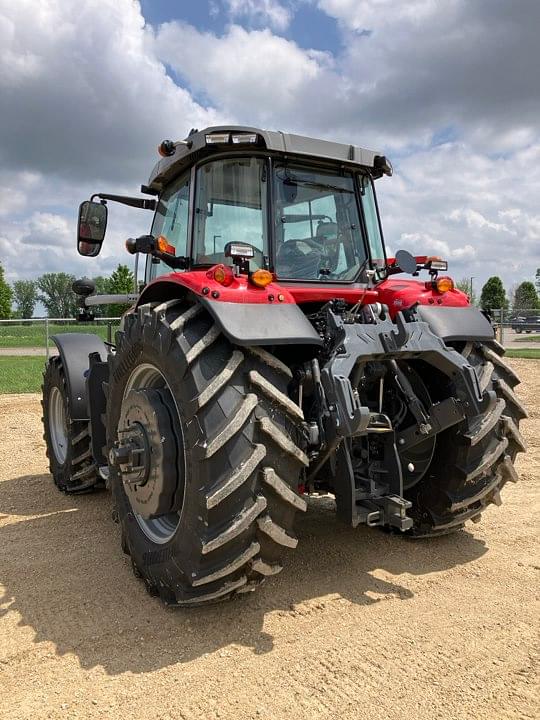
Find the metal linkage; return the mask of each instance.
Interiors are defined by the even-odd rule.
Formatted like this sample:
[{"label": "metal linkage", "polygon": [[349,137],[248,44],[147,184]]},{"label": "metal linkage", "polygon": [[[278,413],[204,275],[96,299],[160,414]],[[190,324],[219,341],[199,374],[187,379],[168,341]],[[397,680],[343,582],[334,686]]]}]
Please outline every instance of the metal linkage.
[{"label": "metal linkage", "polygon": [[[343,316],[330,307],[326,307],[328,348],[332,348],[328,361],[320,371],[319,393],[324,397],[324,403],[318,403],[320,435],[326,440],[308,475],[308,481],[315,477],[325,463],[335,454],[335,471],[333,479],[338,515],[349,524],[389,525],[405,531],[413,525],[406,513],[411,503],[403,497],[404,485],[400,454],[416,446],[462,420],[465,415],[476,415],[492,399],[483,397],[474,368],[456,351],[449,347],[423,321],[407,322],[402,313],[398,313],[395,324],[390,320],[374,317],[371,323],[345,322]],[[366,363],[382,362],[387,368],[416,423],[398,432],[388,417],[362,404],[356,385],[356,379],[361,376]],[[398,360],[414,360],[421,358],[449,378],[456,387],[457,400],[453,398],[431,405],[428,412],[416,393],[409,379],[398,364]],[[354,470],[351,451],[354,439],[369,438],[372,433],[377,433],[379,456],[370,466],[370,476],[359,484]]]}]

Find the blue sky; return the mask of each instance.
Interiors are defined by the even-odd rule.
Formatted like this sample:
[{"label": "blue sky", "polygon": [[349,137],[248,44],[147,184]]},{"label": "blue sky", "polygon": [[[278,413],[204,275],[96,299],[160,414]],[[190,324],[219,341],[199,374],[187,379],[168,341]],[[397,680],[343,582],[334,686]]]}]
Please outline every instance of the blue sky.
[{"label": "blue sky", "polygon": [[478,286],[493,274],[500,274],[508,291],[520,281],[533,278],[540,261],[540,85],[537,29],[540,25],[540,3],[536,0],[445,0],[239,0],[181,1],[137,0],[17,0],[0,8],[0,258],[9,280],[60,270],[89,275],[110,273],[118,262],[130,261],[122,250],[125,237],[149,231],[149,213],[111,205],[108,236],[101,256],[90,261],[76,255],[74,233],[78,203],[99,191],[137,193],[156,160],[155,148],[163,138],[181,139],[191,128],[220,123],[250,124],[358,144],[388,154],[396,170],[394,177],[377,182],[386,241],[391,253],[402,247],[418,254],[443,254],[456,278],[475,276]]},{"label": "blue sky", "polygon": [[[337,20],[320,10],[314,3],[299,1],[295,3],[283,3],[283,6],[291,9],[292,15],[290,23],[286,28],[281,28],[278,34],[288,39],[294,40],[300,47],[336,53],[341,49],[343,38],[338,28]],[[157,26],[163,23],[181,19],[203,31],[219,34],[223,33],[232,20],[226,9],[218,0],[200,0],[196,2],[167,0],[142,0],[141,5],[142,15],[150,23]],[[265,28],[264,18],[257,20],[245,14],[238,18],[251,28]],[[297,11],[293,12],[294,7]]]}]

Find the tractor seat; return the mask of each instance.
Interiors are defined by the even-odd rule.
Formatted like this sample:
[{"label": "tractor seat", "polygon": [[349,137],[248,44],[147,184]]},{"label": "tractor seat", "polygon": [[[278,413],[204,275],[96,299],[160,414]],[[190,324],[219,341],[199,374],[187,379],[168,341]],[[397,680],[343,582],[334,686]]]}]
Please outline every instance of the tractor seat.
[{"label": "tractor seat", "polygon": [[316,239],[323,241],[336,241],[338,233],[338,227],[337,223],[333,222],[319,222],[316,229]]}]

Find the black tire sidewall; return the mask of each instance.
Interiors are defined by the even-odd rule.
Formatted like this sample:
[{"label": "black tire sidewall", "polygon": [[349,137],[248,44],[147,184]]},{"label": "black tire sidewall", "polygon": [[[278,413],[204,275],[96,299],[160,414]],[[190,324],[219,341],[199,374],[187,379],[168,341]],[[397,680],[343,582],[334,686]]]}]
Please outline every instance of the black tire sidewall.
[{"label": "black tire sidewall", "polygon": [[[73,457],[73,446],[71,441],[71,415],[67,389],[67,385],[60,356],[49,359],[45,369],[43,385],[43,410],[44,438],[46,443],[50,469],[56,485],[62,490],[66,490],[70,479],[70,474]],[[53,448],[50,419],[50,406],[51,394],[54,388],[58,389],[63,399],[66,424],[68,431],[68,438],[65,461],[60,463]]]}]

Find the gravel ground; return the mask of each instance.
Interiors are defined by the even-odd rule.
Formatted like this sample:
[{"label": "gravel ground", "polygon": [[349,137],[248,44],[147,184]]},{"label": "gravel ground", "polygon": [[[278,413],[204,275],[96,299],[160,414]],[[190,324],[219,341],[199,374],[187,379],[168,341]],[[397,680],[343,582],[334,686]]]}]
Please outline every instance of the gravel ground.
[{"label": "gravel ground", "polygon": [[1,720],[55,718],[135,718],[139,720],[358,718],[421,719],[536,718],[540,713],[535,666],[539,609],[537,598],[540,448],[540,361],[511,360],[525,382],[519,393],[529,407],[530,419],[522,424],[530,452],[518,461],[521,483],[504,488],[502,508],[490,507],[482,522],[448,537],[414,542],[364,528],[353,530],[337,524],[328,501],[316,501],[298,526],[300,543],[281,574],[257,593],[225,605],[187,611],[168,610],[147,595],[120,549],[118,527],[111,522],[108,493],[68,498],[54,490],[47,468],[41,434],[39,398],[35,395],[0,396],[0,715]]}]

